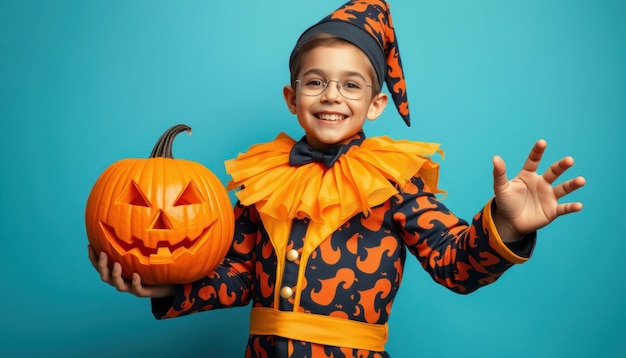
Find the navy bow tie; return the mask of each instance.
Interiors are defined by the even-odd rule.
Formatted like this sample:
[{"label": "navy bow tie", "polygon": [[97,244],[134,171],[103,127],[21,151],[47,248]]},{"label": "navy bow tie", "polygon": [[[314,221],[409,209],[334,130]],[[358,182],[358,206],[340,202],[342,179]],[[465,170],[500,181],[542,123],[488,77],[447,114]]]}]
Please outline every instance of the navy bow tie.
[{"label": "navy bow tie", "polygon": [[327,168],[331,168],[332,166],[344,152],[345,145],[341,145],[335,146],[323,151],[318,151],[310,147],[304,140],[299,140],[292,148],[290,152],[289,163],[292,166],[299,166],[314,162],[323,163]]}]

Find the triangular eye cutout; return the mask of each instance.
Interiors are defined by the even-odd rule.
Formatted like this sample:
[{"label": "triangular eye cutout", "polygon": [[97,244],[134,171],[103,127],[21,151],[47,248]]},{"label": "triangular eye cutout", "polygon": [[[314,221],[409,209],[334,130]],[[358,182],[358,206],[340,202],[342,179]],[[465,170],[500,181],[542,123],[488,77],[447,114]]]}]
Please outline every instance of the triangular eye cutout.
[{"label": "triangular eye cutout", "polygon": [[146,207],[151,207],[148,201],[143,194],[134,180],[131,180],[124,190],[121,195],[118,199],[118,203],[123,203],[131,205]]},{"label": "triangular eye cutout", "polygon": [[174,203],[174,206],[178,206],[194,204],[200,204],[204,202],[204,198],[198,189],[196,184],[191,180]]}]

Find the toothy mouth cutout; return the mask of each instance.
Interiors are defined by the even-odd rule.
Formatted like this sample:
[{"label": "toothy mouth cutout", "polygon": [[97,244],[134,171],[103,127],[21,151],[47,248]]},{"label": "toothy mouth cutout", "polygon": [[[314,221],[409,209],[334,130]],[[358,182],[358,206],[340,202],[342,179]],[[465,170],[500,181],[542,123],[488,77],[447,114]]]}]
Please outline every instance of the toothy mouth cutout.
[{"label": "toothy mouth cutout", "polygon": [[100,222],[103,231],[108,241],[122,256],[127,254],[134,250],[139,250],[142,256],[146,258],[157,255],[160,257],[159,260],[170,258],[174,260],[184,253],[194,253],[198,247],[207,241],[209,235],[218,220],[215,220],[201,232],[199,236],[194,239],[187,237],[177,243],[173,244],[166,240],[158,241],[156,247],[149,247],[144,244],[143,240],[133,236],[131,237],[132,243],[126,242],[119,238],[113,227],[102,222]]}]

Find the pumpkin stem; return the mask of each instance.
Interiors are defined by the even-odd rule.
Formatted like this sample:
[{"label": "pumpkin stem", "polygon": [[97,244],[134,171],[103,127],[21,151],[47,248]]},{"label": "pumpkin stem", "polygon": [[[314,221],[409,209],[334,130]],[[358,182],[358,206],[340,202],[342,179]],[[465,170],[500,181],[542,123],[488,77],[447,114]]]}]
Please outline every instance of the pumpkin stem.
[{"label": "pumpkin stem", "polygon": [[172,148],[173,141],[176,135],[186,130],[191,136],[191,127],[183,124],[178,124],[168,129],[159,139],[154,147],[150,156],[150,158],[155,158],[160,157],[173,159]]}]

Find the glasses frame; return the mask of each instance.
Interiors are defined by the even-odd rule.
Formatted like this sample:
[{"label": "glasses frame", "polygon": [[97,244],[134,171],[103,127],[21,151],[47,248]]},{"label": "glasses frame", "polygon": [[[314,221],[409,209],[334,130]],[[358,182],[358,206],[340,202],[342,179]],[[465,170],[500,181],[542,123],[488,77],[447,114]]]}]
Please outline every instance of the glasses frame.
[{"label": "glasses frame", "polygon": [[[342,92],[343,85],[337,80],[332,80],[328,78],[325,78],[325,82],[323,82],[324,86],[320,92],[316,94],[308,94],[303,91],[301,85],[303,80],[299,79],[295,80],[299,89],[303,95],[307,96],[312,97],[318,96],[324,93],[327,89],[330,82],[332,81],[336,82],[336,86],[338,91],[341,96],[347,99],[352,100],[358,100],[362,99],[365,95],[367,91],[366,88],[363,92],[358,98],[355,98],[347,96]],[[372,84],[365,82],[366,87],[372,88]]]}]

